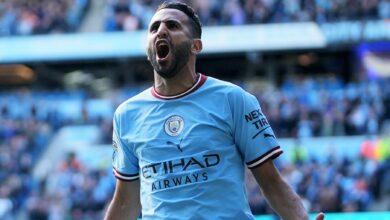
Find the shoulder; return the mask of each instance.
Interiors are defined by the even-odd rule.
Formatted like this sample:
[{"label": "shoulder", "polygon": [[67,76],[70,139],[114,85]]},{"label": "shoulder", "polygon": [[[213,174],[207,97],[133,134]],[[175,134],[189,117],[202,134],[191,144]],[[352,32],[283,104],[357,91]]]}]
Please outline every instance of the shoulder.
[{"label": "shoulder", "polygon": [[242,87],[233,83],[214,78],[213,77],[209,77],[208,82],[209,80],[209,85],[208,87],[213,90],[214,93],[220,94],[226,96],[226,97],[229,101],[230,102],[245,102],[249,100],[253,101],[257,100],[256,97],[248,92]]},{"label": "shoulder", "polygon": [[115,111],[114,115],[115,117],[119,117],[125,115],[127,115],[132,112],[137,112],[137,109],[141,109],[142,108],[142,104],[151,100],[151,88],[147,88],[149,89],[146,89],[140,93],[128,99],[120,104]]},{"label": "shoulder", "polygon": [[243,88],[237,85],[230,82],[211,77],[208,77],[208,81],[207,79],[208,84],[207,88],[220,92],[225,93],[225,95],[241,95],[247,93]]}]

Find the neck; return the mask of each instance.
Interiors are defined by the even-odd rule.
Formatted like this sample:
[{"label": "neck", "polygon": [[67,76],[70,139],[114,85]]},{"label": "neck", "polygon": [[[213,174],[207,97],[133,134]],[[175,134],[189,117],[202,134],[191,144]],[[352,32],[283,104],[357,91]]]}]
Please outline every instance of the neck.
[{"label": "neck", "polygon": [[154,72],[154,87],[156,92],[161,95],[167,96],[171,96],[179,94],[184,92],[190,88],[195,84],[198,79],[199,75],[195,72],[195,68],[186,68],[186,67],[172,78],[168,79],[162,78],[158,73]]}]

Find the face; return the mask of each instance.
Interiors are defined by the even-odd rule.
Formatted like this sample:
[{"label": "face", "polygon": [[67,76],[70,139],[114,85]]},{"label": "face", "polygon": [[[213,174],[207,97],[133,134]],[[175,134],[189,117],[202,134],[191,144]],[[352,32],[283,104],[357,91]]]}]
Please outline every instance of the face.
[{"label": "face", "polygon": [[156,72],[163,78],[171,78],[177,75],[177,74],[187,63],[191,54],[192,39],[192,35],[189,22],[187,15],[180,11],[175,9],[162,9],[154,15],[150,24],[148,32],[148,38],[147,53],[148,59]]}]

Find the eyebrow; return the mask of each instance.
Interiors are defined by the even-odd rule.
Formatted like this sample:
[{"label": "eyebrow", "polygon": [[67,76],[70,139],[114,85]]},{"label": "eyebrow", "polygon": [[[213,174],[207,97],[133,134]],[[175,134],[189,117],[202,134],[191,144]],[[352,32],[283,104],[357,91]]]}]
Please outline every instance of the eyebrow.
[{"label": "eyebrow", "polygon": [[158,24],[163,23],[171,23],[180,24],[181,26],[181,22],[179,20],[175,19],[168,19],[166,20],[157,20],[152,23],[151,24],[149,29]]}]

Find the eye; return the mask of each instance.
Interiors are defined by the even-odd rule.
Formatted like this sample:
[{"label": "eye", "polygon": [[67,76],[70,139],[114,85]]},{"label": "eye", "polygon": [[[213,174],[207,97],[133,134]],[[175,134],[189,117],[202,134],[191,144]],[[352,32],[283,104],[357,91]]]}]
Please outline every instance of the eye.
[{"label": "eye", "polygon": [[179,28],[179,24],[177,22],[173,21],[168,21],[166,24],[169,30],[170,29],[178,29]]},{"label": "eye", "polygon": [[156,32],[159,26],[159,23],[155,23],[153,24],[152,24],[149,30],[149,32],[154,33],[152,32]]}]

